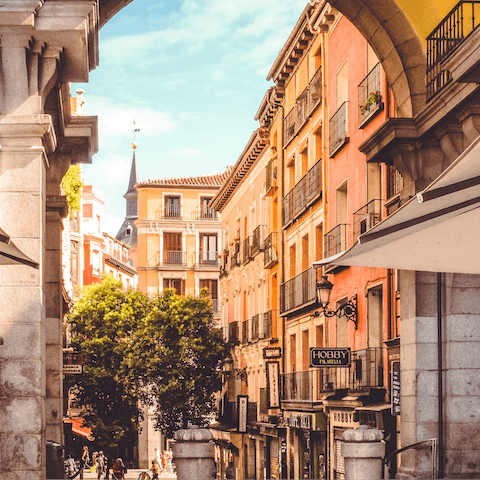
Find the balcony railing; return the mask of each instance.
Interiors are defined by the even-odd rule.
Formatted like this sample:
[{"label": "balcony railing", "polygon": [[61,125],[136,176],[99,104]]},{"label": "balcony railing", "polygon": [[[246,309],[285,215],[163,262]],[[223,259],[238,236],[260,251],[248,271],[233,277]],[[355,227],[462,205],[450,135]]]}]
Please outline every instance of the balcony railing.
[{"label": "balcony railing", "polygon": [[274,160],[270,160],[267,165],[266,168],[266,186],[265,191],[266,195],[268,195],[272,193],[277,186],[277,172],[276,161]]},{"label": "balcony railing", "polygon": [[317,106],[321,103],[322,95],[322,71],[321,66],[317,71],[314,76],[310,82],[308,89],[308,114],[310,115]]},{"label": "balcony railing", "polygon": [[249,236],[243,241],[242,248],[242,263],[245,264],[249,262],[252,258],[251,246],[252,242],[252,238],[253,237]]},{"label": "balcony railing", "polygon": [[266,312],[263,317],[263,332],[264,338],[269,339],[267,338],[272,338],[272,328],[273,322],[276,322],[278,311],[276,310],[269,310],[271,311]]},{"label": "balcony railing", "polygon": [[313,402],[313,371],[302,371],[298,372],[282,374],[283,386],[283,396],[282,400],[288,402]]},{"label": "balcony railing", "polygon": [[220,311],[220,303],[219,299],[211,299],[212,305],[212,309],[214,313],[219,313]]},{"label": "balcony railing", "polygon": [[294,106],[286,116],[284,119],[284,146],[288,144],[295,135],[296,130],[295,126],[296,120],[296,109]]},{"label": "balcony railing", "polygon": [[304,175],[295,186],[294,203],[294,217],[298,217],[303,211],[306,207],[306,202],[307,180],[307,175]]},{"label": "balcony railing", "polygon": [[383,348],[368,348],[362,350],[352,351],[351,368],[319,368],[317,374],[317,383],[319,392],[331,392],[336,390],[347,389],[353,392],[358,391],[364,391],[371,388],[384,388],[384,357]]},{"label": "balcony railing", "polygon": [[347,103],[349,102],[344,102],[339,108],[336,112],[331,118],[329,122],[329,141],[330,157],[334,157],[343,146],[348,142],[347,131]]},{"label": "balcony railing", "polygon": [[381,221],[382,201],[383,200],[377,199],[372,200],[363,207],[355,212],[353,215],[353,240],[355,241],[358,237],[360,235],[366,232],[372,228]]},{"label": "balcony railing", "polygon": [[294,189],[293,189],[283,197],[283,226],[285,227],[289,225],[293,221],[294,215]]},{"label": "balcony railing", "polygon": [[307,207],[322,196],[322,158],[315,163],[315,164],[307,173],[307,180],[306,198],[305,196]]},{"label": "balcony railing", "polygon": [[247,320],[243,321],[242,322],[242,335],[241,340],[243,344],[247,343],[248,341],[248,325],[249,321]]},{"label": "balcony railing", "polygon": [[274,266],[278,262],[277,249],[277,232],[273,232],[265,239],[264,268],[270,268]]},{"label": "balcony railing", "polygon": [[252,317],[251,322],[251,340],[254,341],[259,340],[257,339],[261,338],[260,331],[261,320],[263,319],[263,314],[257,314]]},{"label": "balcony railing", "polygon": [[160,254],[160,260],[159,265],[186,265],[186,252],[182,251],[161,251]]},{"label": "balcony railing", "polygon": [[378,63],[367,75],[358,87],[358,94],[359,114],[358,118],[359,126],[361,127],[366,124],[368,119],[372,118],[375,113],[381,110],[382,106],[381,98],[382,100],[380,80],[380,63]]},{"label": "balcony railing", "polygon": [[176,204],[167,204],[163,206],[163,218],[166,219],[170,218],[181,219],[182,217],[182,205]]},{"label": "balcony railing", "polygon": [[316,301],[316,269],[312,267],[306,270],[300,274],[281,285],[281,312],[283,313],[298,309],[311,304]]},{"label": "balcony railing", "polygon": [[229,343],[233,345],[238,344],[240,340],[239,329],[239,322],[237,321],[233,321],[235,322],[230,322],[228,325],[228,339]]},{"label": "balcony railing", "polygon": [[321,103],[322,93],[322,71],[320,66],[309,84],[297,99],[296,104],[284,119],[284,147],[293,139],[295,135],[302,127],[316,107]]},{"label": "balcony railing", "polygon": [[236,266],[241,265],[240,248],[240,243],[239,241],[235,241],[232,247],[233,252],[231,256],[231,268],[233,268]]},{"label": "balcony railing", "polygon": [[348,224],[340,224],[325,234],[324,241],[324,249],[325,257],[329,257],[333,255],[339,254],[347,249],[347,230]]},{"label": "balcony railing", "polygon": [[256,255],[261,251],[265,251],[265,225],[259,225],[254,231],[252,237],[251,252],[252,257]]},{"label": "balcony railing", "polygon": [[202,205],[198,207],[198,208],[192,215],[193,219],[208,221],[219,221],[220,219],[218,212],[215,211],[209,207],[205,205]]},{"label": "balcony railing", "polygon": [[468,37],[480,24],[480,0],[461,0],[446,16],[427,38],[427,63],[426,78],[427,100],[431,99],[451,81],[451,75],[449,71],[442,68],[442,61],[446,59],[454,49]]},{"label": "balcony railing", "polygon": [[215,251],[200,251],[202,252],[198,252],[198,257],[197,264],[198,266],[207,267],[218,267],[221,260],[217,257],[219,257],[220,253]]}]

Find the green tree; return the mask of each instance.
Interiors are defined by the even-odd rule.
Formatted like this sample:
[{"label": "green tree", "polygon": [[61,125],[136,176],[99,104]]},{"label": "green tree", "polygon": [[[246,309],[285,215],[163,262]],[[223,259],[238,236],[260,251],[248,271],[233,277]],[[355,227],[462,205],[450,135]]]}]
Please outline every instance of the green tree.
[{"label": "green tree", "polygon": [[147,316],[141,320],[136,331],[129,335],[124,373],[144,403],[155,407],[156,426],[169,435],[181,428],[185,428],[190,423],[202,426],[208,423],[207,416],[215,412],[215,400],[214,395],[221,387],[221,366],[226,350],[221,331],[214,325],[211,304],[205,289],[201,293],[200,298],[178,296],[171,290],[165,290],[163,294],[152,301],[153,307]]},{"label": "green tree", "polygon": [[120,374],[124,360],[126,340],[129,334],[135,330],[142,318],[146,316],[149,306],[149,300],[144,294],[131,290],[124,290],[121,283],[108,276],[101,283],[84,287],[81,298],[77,301],[68,319],[72,326],[72,345],[84,354],[84,370],[77,382],[75,403],[84,409],[86,423],[99,443],[110,455],[117,454],[117,447],[135,441],[140,415],[137,399],[134,392]]},{"label": "green tree", "polygon": [[64,176],[62,180],[62,188],[64,189],[69,207],[70,213],[74,212],[78,212],[80,210],[81,194],[81,190],[84,185],[81,179],[80,172],[81,174],[80,165],[71,165]]}]

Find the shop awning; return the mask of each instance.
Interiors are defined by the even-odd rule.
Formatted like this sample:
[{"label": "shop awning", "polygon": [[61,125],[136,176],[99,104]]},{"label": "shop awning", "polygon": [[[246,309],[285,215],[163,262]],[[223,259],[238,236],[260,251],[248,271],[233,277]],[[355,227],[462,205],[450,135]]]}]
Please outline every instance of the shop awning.
[{"label": "shop awning", "polygon": [[0,265],[11,265],[24,264],[38,269],[39,265],[20,251],[12,242],[9,236],[0,228]]},{"label": "shop awning", "polygon": [[64,418],[64,423],[71,423],[72,427],[72,431],[75,435],[82,436],[86,438],[90,441],[94,440],[91,430],[87,427],[83,425],[83,418],[69,419]]},{"label": "shop awning", "polygon": [[476,253],[480,243],[480,138],[479,136],[460,157],[427,187],[392,214],[370,230],[359,237],[357,241],[351,248],[340,254],[326,258],[313,264],[316,267],[327,265],[374,267],[423,271],[480,274],[480,256]]}]

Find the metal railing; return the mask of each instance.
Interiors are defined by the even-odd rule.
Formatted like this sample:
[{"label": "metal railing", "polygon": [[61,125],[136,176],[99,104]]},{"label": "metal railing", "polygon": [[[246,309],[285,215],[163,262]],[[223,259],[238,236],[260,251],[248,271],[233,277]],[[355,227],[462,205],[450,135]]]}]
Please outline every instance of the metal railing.
[{"label": "metal railing", "polygon": [[163,218],[182,218],[182,206],[178,204],[165,204],[163,207]]},{"label": "metal railing", "polygon": [[211,299],[212,305],[212,309],[214,313],[216,313],[220,312],[220,303],[219,299]]},{"label": "metal railing", "polygon": [[283,395],[282,400],[288,402],[313,402],[313,371],[309,370],[310,371],[304,371],[282,374],[283,390]]},{"label": "metal railing", "polygon": [[260,321],[263,316],[262,314],[257,314],[252,317],[251,322],[251,340],[254,341],[259,340],[257,339],[261,338],[260,331]]},{"label": "metal railing", "polygon": [[300,274],[282,284],[281,287],[281,311],[282,313],[303,307],[304,305],[313,303],[316,299],[316,278],[317,272],[315,268],[311,267]]},{"label": "metal railing", "polygon": [[201,251],[199,252],[198,253],[198,258],[197,265],[199,266],[203,266],[218,267],[220,262],[219,256],[219,252],[213,251]]},{"label": "metal railing", "polygon": [[399,171],[392,165],[387,165],[387,199],[388,199],[400,193],[403,188],[403,178]]},{"label": "metal railing", "polygon": [[296,130],[298,131],[305,122],[308,117],[308,87],[304,89],[304,90],[297,99],[295,107],[296,109]]},{"label": "metal railing", "polygon": [[241,265],[240,248],[240,242],[236,241],[233,246],[233,252],[231,256],[231,268]]},{"label": "metal railing", "polygon": [[294,200],[295,190],[294,187],[291,191],[284,196],[282,201],[283,225],[285,227],[289,225],[293,221],[294,217]]},{"label": "metal railing", "polygon": [[249,321],[247,320],[243,320],[242,323],[241,342],[244,344],[248,342],[248,327]]},{"label": "metal railing", "polygon": [[264,268],[270,268],[275,265],[278,261],[277,250],[277,232],[271,232],[265,240],[264,263]]},{"label": "metal railing", "polygon": [[284,146],[288,144],[295,135],[296,131],[295,125],[296,121],[296,109],[297,108],[293,107],[284,119]]},{"label": "metal railing", "polygon": [[347,249],[347,230],[348,224],[340,224],[325,234],[324,241],[324,251],[325,257],[329,257],[333,255],[339,254]]},{"label": "metal railing", "polygon": [[344,102],[338,109],[335,113],[331,118],[329,122],[329,144],[330,156],[333,157],[339,150],[348,140],[347,135],[347,103],[349,102]]},{"label": "metal railing", "polygon": [[217,221],[220,219],[218,213],[211,208],[205,205],[201,205],[194,214],[194,219],[196,216],[196,219],[200,220],[213,221]]},{"label": "metal railing", "polygon": [[230,344],[238,344],[240,340],[239,329],[239,322],[237,321],[233,321],[235,322],[230,322],[228,325],[228,340]]},{"label": "metal railing", "polygon": [[382,215],[382,200],[378,199],[374,199],[358,210],[353,214],[353,242],[358,238],[358,236],[366,232],[372,228],[381,221]]},{"label": "metal railing", "polygon": [[277,175],[277,169],[275,160],[271,160],[267,163],[266,168],[266,185],[265,192],[267,196],[276,186],[275,180]]},{"label": "metal railing", "polygon": [[358,104],[359,108],[358,121],[359,127],[377,111],[380,109],[382,96],[380,91],[381,87],[380,82],[380,63],[378,63],[367,75],[358,86]]},{"label": "metal railing", "polygon": [[252,238],[253,237],[249,236],[243,241],[242,248],[242,260],[243,264],[245,264],[249,262],[252,258],[251,247],[252,242]]},{"label": "metal railing", "polygon": [[426,78],[427,100],[431,99],[451,81],[451,75],[449,71],[442,68],[442,61],[446,59],[454,49],[468,37],[480,24],[480,0],[461,0],[443,19],[427,38],[427,61]]},{"label": "metal railing", "polygon": [[254,256],[265,249],[265,225],[260,225],[255,228],[252,236],[251,251],[251,255]]},{"label": "metal railing", "polygon": [[294,205],[294,218],[300,215],[306,207],[306,202],[307,180],[307,175],[304,175],[295,186]]},{"label": "metal railing", "polygon": [[277,310],[271,310],[263,314],[263,332],[264,338],[269,339],[267,338],[272,338],[272,327],[273,323],[277,318]]},{"label": "metal railing", "polygon": [[306,195],[305,197],[307,206],[311,204],[316,200],[321,197],[322,193],[322,158],[315,163],[315,165],[307,172],[307,184]]},{"label": "metal railing", "polygon": [[160,252],[160,265],[186,265],[186,252],[182,251],[167,251],[163,250],[165,251]]},{"label": "metal railing", "polygon": [[310,115],[317,106],[321,103],[322,97],[322,71],[321,66],[312,78],[309,84],[308,91],[308,114]]}]

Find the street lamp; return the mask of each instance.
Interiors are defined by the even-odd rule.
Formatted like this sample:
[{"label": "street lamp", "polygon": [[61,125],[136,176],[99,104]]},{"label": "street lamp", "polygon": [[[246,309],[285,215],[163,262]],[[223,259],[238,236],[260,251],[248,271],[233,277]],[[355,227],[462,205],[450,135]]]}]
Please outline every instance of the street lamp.
[{"label": "street lamp", "polygon": [[234,368],[233,367],[234,362],[232,358],[230,356],[226,358],[225,357],[223,368],[226,375],[230,377],[233,373],[234,378],[240,378],[247,386],[248,384],[248,375],[246,371],[246,367],[241,370]]},{"label": "street lamp", "polygon": [[326,276],[322,276],[322,279],[316,283],[317,295],[317,300],[323,310],[323,314],[327,317],[338,316],[336,317],[344,316],[349,320],[353,321],[355,325],[355,329],[358,329],[357,306],[357,296],[355,295],[350,299],[349,299],[343,304],[339,306],[337,310],[334,311],[327,309],[330,301],[330,296],[333,285],[327,278]]}]

